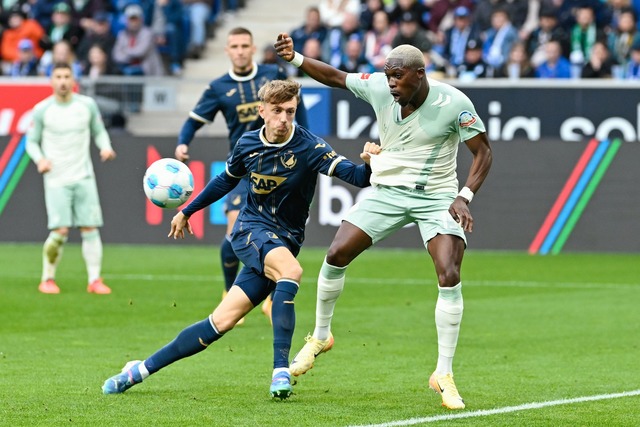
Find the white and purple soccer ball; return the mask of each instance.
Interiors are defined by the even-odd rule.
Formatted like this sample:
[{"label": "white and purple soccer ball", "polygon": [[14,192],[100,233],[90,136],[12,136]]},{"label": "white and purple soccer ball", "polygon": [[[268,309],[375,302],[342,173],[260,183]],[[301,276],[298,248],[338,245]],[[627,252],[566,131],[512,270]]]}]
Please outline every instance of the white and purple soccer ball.
[{"label": "white and purple soccer ball", "polygon": [[163,158],[152,163],[147,169],[143,179],[143,186],[146,197],[154,204],[162,208],[175,208],[180,206],[188,200],[194,189],[194,179],[192,173],[186,164],[178,160],[170,158]]}]

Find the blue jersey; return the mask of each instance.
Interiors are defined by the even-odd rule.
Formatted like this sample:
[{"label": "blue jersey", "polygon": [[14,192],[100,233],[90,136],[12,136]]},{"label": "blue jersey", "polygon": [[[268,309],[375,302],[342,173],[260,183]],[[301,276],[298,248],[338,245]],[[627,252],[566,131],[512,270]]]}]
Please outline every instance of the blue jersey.
[{"label": "blue jersey", "polygon": [[[230,153],[236,142],[246,131],[259,129],[264,123],[258,112],[260,101],[258,97],[258,90],[266,83],[272,80],[283,80],[287,78],[286,72],[276,64],[264,64],[258,65],[254,63],[253,70],[248,76],[240,76],[230,71],[226,74],[212,81],[202,95],[196,106],[189,114],[190,118],[204,124],[212,123],[218,112],[222,112],[225,118],[229,132]],[[300,102],[296,115],[296,121],[301,125],[307,127],[305,107]],[[189,144],[193,136],[193,133],[181,135],[178,143]]]},{"label": "blue jersey", "polygon": [[219,199],[243,177],[247,176],[249,189],[246,204],[242,207],[236,225],[244,222],[259,223],[269,227],[282,238],[286,238],[299,247],[304,239],[304,230],[315,191],[318,173],[337,177],[346,182],[361,187],[368,186],[371,171],[367,164],[356,165],[344,157],[337,154],[330,145],[304,128],[294,125],[294,130],[288,141],[278,144],[268,143],[262,129],[245,133],[238,141],[226,165],[226,172],[211,180],[204,190],[183,211],[184,215],[189,216]]}]

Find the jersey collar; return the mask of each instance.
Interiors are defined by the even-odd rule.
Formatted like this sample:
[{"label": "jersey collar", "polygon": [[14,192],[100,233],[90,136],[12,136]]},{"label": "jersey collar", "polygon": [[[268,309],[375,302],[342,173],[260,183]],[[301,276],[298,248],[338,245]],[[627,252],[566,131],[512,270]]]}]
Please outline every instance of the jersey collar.
[{"label": "jersey collar", "polygon": [[292,125],[292,131],[289,138],[285,141],[277,144],[269,142],[264,136],[265,126],[262,127],[259,133],[260,139],[263,144],[264,145],[270,147],[282,147],[286,145],[290,142],[294,135],[296,131],[296,125],[294,122]]},{"label": "jersey collar", "polygon": [[258,66],[256,62],[252,62],[252,71],[249,75],[245,76],[241,76],[234,73],[233,69],[229,69],[229,74],[233,80],[240,82],[248,81],[253,79],[256,75],[258,71]]}]

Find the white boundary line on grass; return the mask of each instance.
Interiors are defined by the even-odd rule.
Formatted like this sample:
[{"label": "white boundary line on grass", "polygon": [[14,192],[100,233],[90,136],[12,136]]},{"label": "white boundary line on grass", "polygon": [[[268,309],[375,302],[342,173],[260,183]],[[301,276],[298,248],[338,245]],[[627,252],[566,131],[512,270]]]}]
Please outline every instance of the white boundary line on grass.
[{"label": "white boundary line on grass", "polygon": [[458,419],[481,417],[542,408],[547,407],[563,405],[593,401],[606,400],[640,395],[640,389],[636,390],[617,393],[595,395],[541,402],[533,402],[515,406],[511,406],[486,410],[480,410],[468,412],[462,412],[419,418],[415,418],[404,420],[400,420],[386,423],[361,425],[357,427],[391,427],[406,426]]},{"label": "white boundary line on grass", "polygon": [[[463,280],[463,285],[474,287],[478,286],[489,287],[510,287],[533,288],[555,288],[578,289],[596,289],[606,287],[638,287],[638,283],[616,283],[562,282],[522,281],[496,280]],[[222,276],[197,275],[179,274],[165,275],[143,274],[121,274],[117,273],[111,274],[104,274],[105,279],[140,281],[164,281],[219,282],[223,280]],[[363,285],[371,284],[401,286],[428,286],[434,282],[424,279],[398,279],[351,277],[347,276],[347,285]],[[24,278],[39,278],[38,274],[26,274],[18,272],[3,272],[3,277]],[[316,278],[303,276],[303,282],[308,283],[315,282]]]}]

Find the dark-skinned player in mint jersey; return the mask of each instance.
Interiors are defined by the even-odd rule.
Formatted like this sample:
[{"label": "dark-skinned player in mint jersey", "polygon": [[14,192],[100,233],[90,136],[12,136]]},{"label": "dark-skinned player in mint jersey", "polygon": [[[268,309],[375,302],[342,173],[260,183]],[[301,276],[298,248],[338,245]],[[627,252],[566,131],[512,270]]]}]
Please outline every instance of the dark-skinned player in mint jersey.
[{"label": "dark-skinned player in mint jersey", "polygon": [[360,156],[366,163],[358,165],[339,155],[323,140],[293,122],[299,99],[300,83],[283,80],[273,80],[259,90],[260,100],[259,113],[266,123],[261,129],[245,133],[238,141],[226,165],[226,171],[214,178],[192,202],[172,219],[169,237],[184,238],[185,231],[192,233],[188,217],[226,195],[244,177],[248,177],[249,189],[246,202],[242,207],[231,235],[231,242],[234,250],[244,265],[227,295],[207,318],[187,327],[171,342],[143,361],[133,361],[126,364],[122,372],[106,380],[103,386],[104,394],[121,393],[144,380],[150,375],[176,361],[204,350],[234,327],[238,321],[258,305],[273,291],[272,315],[273,339],[273,369],[270,393],[273,398],[286,399],[292,392],[289,368],[289,355],[295,324],[294,299],[297,293],[302,275],[302,268],[296,258],[304,240],[304,232],[316,186],[318,173],[335,177],[359,187],[368,186],[371,172],[367,162],[380,151],[378,145],[367,142]]},{"label": "dark-skinned player in mint jersey", "polygon": [[[262,85],[271,80],[284,80],[288,76],[283,68],[274,64],[257,64],[253,59],[256,49],[251,32],[247,28],[237,27],[229,30],[225,51],[231,62],[231,69],[225,74],[210,82],[182,127],[175,152],[175,156],[178,160],[185,161],[189,159],[189,147],[197,131],[206,124],[212,123],[219,112],[224,116],[229,134],[229,153],[232,152],[237,141],[246,131],[259,129],[264,123],[258,113],[258,91]],[[239,267],[239,261],[231,246],[229,237],[239,211],[244,204],[247,192],[247,182],[244,180],[227,194],[225,202],[225,213],[227,221],[226,233],[220,245],[220,256],[225,285],[223,296],[227,293],[234,281]],[[308,127],[306,110],[301,102],[296,112],[296,121],[300,126]],[[264,315],[270,316],[270,305],[271,299],[267,298],[263,306]]]}]

